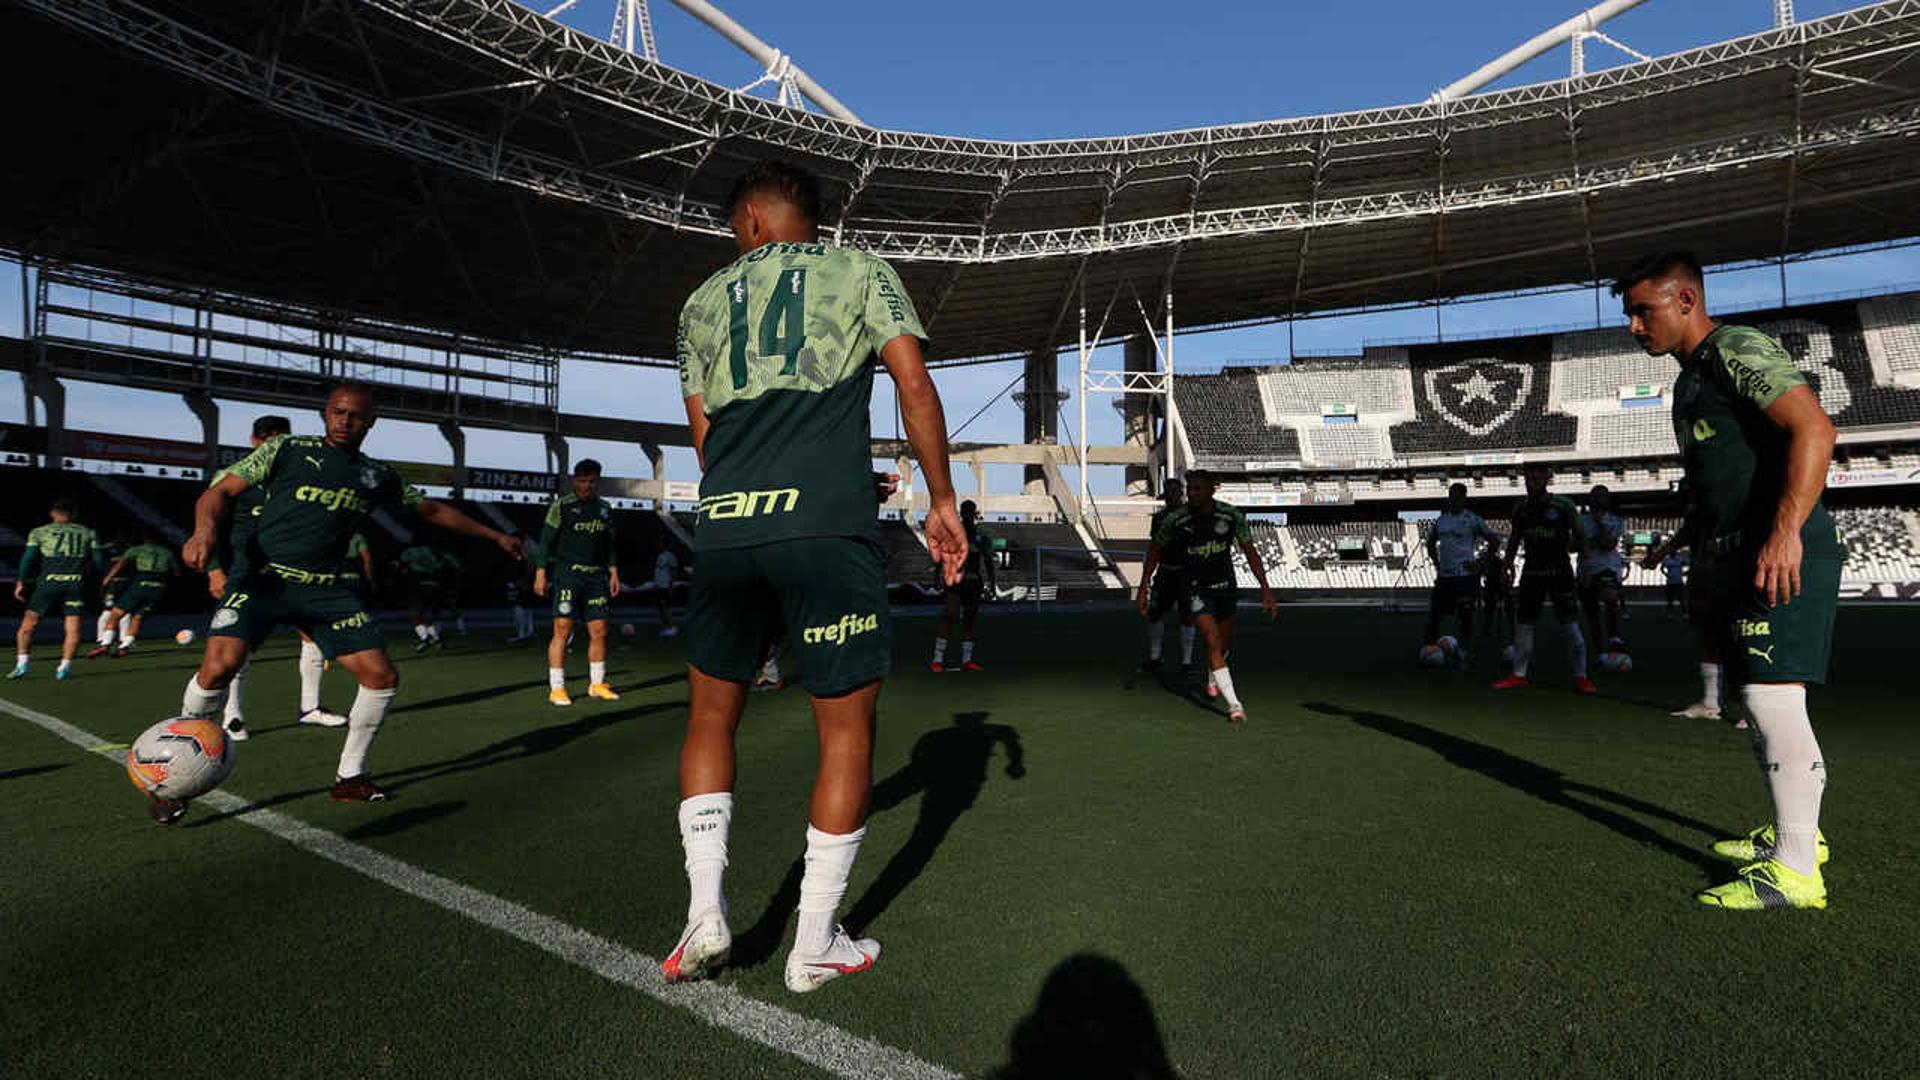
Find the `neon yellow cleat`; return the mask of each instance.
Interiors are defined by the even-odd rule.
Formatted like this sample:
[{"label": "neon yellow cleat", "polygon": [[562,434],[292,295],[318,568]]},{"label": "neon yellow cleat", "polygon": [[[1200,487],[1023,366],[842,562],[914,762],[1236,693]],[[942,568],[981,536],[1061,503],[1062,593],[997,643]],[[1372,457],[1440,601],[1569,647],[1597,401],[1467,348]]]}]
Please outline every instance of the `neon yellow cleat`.
[{"label": "neon yellow cleat", "polygon": [[589,697],[600,700],[615,701],[620,700],[620,695],[612,689],[610,684],[602,682],[589,684],[588,693]]},{"label": "neon yellow cleat", "polygon": [[[1740,838],[1716,841],[1711,847],[1715,855],[1734,863],[1744,865],[1769,860],[1775,856],[1777,848],[1775,826],[1768,824],[1755,829]],[[1823,833],[1816,832],[1816,853],[1817,865],[1823,866],[1830,860],[1830,849]]]},{"label": "neon yellow cleat", "polygon": [[570,694],[562,687],[555,687],[549,689],[548,700],[552,705],[563,707],[569,706],[573,703]]},{"label": "neon yellow cleat", "polygon": [[1732,881],[1697,893],[1694,897],[1702,904],[1726,909],[1750,911],[1793,908],[1804,909],[1824,909],[1827,905],[1827,895],[1821,874],[1801,875],[1778,861],[1768,859],[1741,868]]}]

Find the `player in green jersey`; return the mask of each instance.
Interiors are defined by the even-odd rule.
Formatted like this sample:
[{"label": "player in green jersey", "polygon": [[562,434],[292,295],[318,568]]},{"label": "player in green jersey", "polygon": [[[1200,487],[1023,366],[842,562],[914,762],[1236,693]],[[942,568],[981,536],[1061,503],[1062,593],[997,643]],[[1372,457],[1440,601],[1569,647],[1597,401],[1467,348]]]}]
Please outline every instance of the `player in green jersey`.
[{"label": "player in green jersey", "polygon": [[[115,645],[116,632],[109,630],[109,621],[120,594],[131,582],[131,576],[124,575],[110,582],[102,580],[100,592],[100,609],[97,614],[95,629],[96,648],[86,654],[89,659],[104,655]],[[111,567],[132,545],[123,538],[117,537],[110,539],[103,538],[101,542],[102,562]]]},{"label": "player in green jersey", "polygon": [[979,523],[977,505],[968,499],[960,504],[961,520],[968,539],[968,557],[960,583],[945,590],[944,608],[934,643],[930,670],[936,673],[944,672],[948,639],[955,621],[961,622],[962,670],[976,672],[984,668],[974,660],[974,635],[982,594],[995,586],[992,538]]},{"label": "player in green jersey", "polygon": [[1530,663],[1534,652],[1536,626],[1543,604],[1549,599],[1569,644],[1576,692],[1589,695],[1598,692],[1588,675],[1586,641],[1581,627],[1576,581],[1571,558],[1581,550],[1578,507],[1568,498],[1549,493],[1552,470],[1544,463],[1531,463],[1525,469],[1526,494],[1513,512],[1513,527],[1504,558],[1509,574],[1524,547],[1525,556],[1518,585],[1513,671],[1491,685],[1498,691],[1528,687]]},{"label": "player in green jersey", "polygon": [[31,641],[42,618],[56,611],[63,620],[62,658],[56,670],[56,679],[67,679],[82,638],[84,621],[93,605],[104,561],[101,546],[93,529],[73,521],[78,509],[71,497],[56,498],[49,508],[49,522],[30,531],[19,566],[13,597],[27,605],[16,635],[16,665],[7,679],[23,679],[29,671]]},{"label": "player in green jersey", "polygon": [[[117,595],[109,612],[107,635],[118,629],[118,646],[113,655],[124,658],[134,645],[144,618],[159,604],[172,580],[179,575],[179,566],[171,548],[163,545],[163,538],[157,532],[146,534],[142,543],[131,548],[113,562],[102,582],[103,593],[123,575],[132,579]],[[107,653],[107,645],[101,644],[88,654],[90,659]]]},{"label": "player in green jersey", "polygon": [[1243,510],[1215,499],[1216,481],[1210,473],[1190,469],[1185,478],[1187,502],[1163,516],[1146,557],[1135,605],[1143,616],[1149,614],[1152,600],[1150,586],[1163,559],[1180,567],[1188,606],[1208,654],[1207,695],[1224,697],[1230,723],[1237,725],[1245,722],[1247,712],[1238,696],[1226,661],[1232,645],[1238,601],[1238,581],[1232,553],[1238,547],[1260,587],[1262,608],[1269,621],[1277,617],[1277,605]]},{"label": "player in green jersey", "polygon": [[1774,821],[1714,845],[1715,853],[1743,864],[1732,881],[1696,894],[1705,905],[1738,910],[1826,907],[1827,894],[1820,868],[1828,853],[1818,826],[1827,769],[1808,714],[1806,686],[1825,682],[1845,549],[1822,499],[1837,430],[1812,389],[1780,343],[1752,328],[1717,324],[1707,312],[1703,274],[1691,255],[1670,252],[1642,261],[1614,284],[1635,339],[1650,355],[1674,356],[1681,365],[1674,387],[1673,421],[1693,499],[1687,528],[1698,552],[1710,552],[1722,659],[1743,693],[1756,752],[1773,801]]},{"label": "player in green jersey", "polygon": [[591,458],[578,461],[571,473],[572,492],[555,500],[548,509],[539,542],[533,591],[540,597],[552,596],[552,635],[548,648],[549,703],[566,707],[572,703],[565,687],[565,654],[577,620],[585,623],[588,631],[589,697],[602,700],[619,700],[606,675],[609,606],[621,591],[612,508],[597,495],[602,465]]},{"label": "player in green jersey", "polygon": [[[1180,624],[1180,663],[1183,669],[1192,665],[1196,631],[1193,614],[1187,601],[1182,569],[1170,552],[1162,552],[1155,573],[1149,577],[1143,573],[1142,581],[1149,584],[1149,604],[1144,614],[1148,622],[1148,655],[1140,670],[1150,672],[1161,670],[1164,647],[1165,617],[1170,612],[1176,613]],[[1185,503],[1184,485],[1180,479],[1170,477],[1162,488],[1162,508],[1153,513],[1149,526],[1149,539],[1158,534],[1164,521]]]},{"label": "player in green jersey", "polygon": [[447,564],[433,546],[423,538],[401,551],[398,557],[398,573],[404,585],[409,616],[416,638],[413,651],[420,654],[442,643],[437,617],[446,590],[443,581],[447,571]]},{"label": "player in green jersey", "polygon": [[948,586],[959,582],[968,548],[951,485],[943,410],[920,353],[923,331],[900,277],[878,257],[819,242],[819,183],[798,168],[772,163],[756,166],[736,183],[727,207],[740,258],[696,289],[682,310],[677,351],[692,440],[704,472],[694,539],[697,566],[687,624],[691,705],[680,761],[680,825],[691,891],[687,927],[662,966],[668,981],[699,977],[723,964],[731,944],[722,890],[735,774],[734,738],[751,683],[780,627],[788,633],[812,702],[821,753],[810,808],[796,939],[784,972],[789,990],[807,992],[834,978],[871,967],[880,952],[875,941],[852,938],[833,921],[862,838],[870,793],[875,704],[889,661],[890,622],[871,470],[870,401],[875,356],[887,369],[928,489],[927,545]]},{"label": "player in green jersey", "polygon": [[[185,687],[182,715],[211,716],[219,710],[231,678],[276,625],[288,622],[310,633],[323,653],[353,675],[361,687],[349,713],[347,733],[331,796],[336,801],[381,800],[385,794],[366,773],[366,754],[397,693],[399,677],[386,652],[384,637],[359,595],[340,581],[347,540],[377,507],[405,507],[426,523],[489,540],[519,558],[519,542],[408,486],[391,467],[364,455],[359,449],[375,420],[372,392],[365,385],[343,384],[330,391],[324,409],[325,437],[278,436],[218,475],[196,504],[194,532],[182,553],[189,569],[204,569],[214,547],[219,523],[237,498],[254,487],[266,490],[267,499],[247,556],[252,569],[245,580],[231,584],[211,623],[202,665]],[[155,819],[170,823],[186,807],[155,803]]]}]

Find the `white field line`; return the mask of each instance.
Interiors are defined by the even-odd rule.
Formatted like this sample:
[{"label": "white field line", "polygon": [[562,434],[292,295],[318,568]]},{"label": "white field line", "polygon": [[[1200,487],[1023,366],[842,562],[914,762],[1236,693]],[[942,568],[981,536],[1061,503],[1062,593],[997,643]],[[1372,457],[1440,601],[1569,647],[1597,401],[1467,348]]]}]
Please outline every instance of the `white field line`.
[{"label": "white field line", "polygon": [[[841,1077],[957,1080],[959,1075],[904,1051],[858,1037],[839,1028],[745,996],[730,988],[712,983],[667,985],[656,959],[520,905],[388,856],[270,809],[254,809],[242,798],[218,789],[195,800],[311,853],[407,894],[501,932],[578,967],[694,1015],[719,1028]],[[76,746],[119,763],[124,749],[57,718],[0,698],[0,712],[28,721]]]}]

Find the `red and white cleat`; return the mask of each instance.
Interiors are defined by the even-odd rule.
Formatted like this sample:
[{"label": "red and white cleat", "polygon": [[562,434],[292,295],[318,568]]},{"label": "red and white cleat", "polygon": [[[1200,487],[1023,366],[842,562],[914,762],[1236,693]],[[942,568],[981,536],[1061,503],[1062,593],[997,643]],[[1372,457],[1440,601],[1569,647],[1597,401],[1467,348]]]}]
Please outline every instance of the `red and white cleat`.
[{"label": "red and white cleat", "polygon": [[1581,676],[1573,679],[1574,692],[1585,695],[1593,695],[1598,693],[1598,687],[1589,677]]},{"label": "red and white cleat", "polygon": [[1508,690],[1525,688],[1530,684],[1527,677],[1515,674],[1511,674],[1491,684],[1491,688],[1495,690]]},{"label": "red and white cleat", "polygon": [[1229,710],[1228,717],[1229,724],[1237,727],[1244,724],[1247,718],[1247,714],[1244,707],[1236,707]]},{"label": "red and white cleat", "polygon": [[661,965],[663,975],[668,983],[677,983],[710,977],[724,965],[730,953],[731,936],[723,911],[716,907],[704,911],[689,922],[673,952]]},{"label": "red and white cleat", "polygon": [[872,939],[852,939],[843,928],[836,926],[832,939],[826,950],[816,955],[803,955],[797,950],[789,953],[785,969],[785,981],[789,990],[796,993],[807,993],[840,976],[866,971],[871,968],[880,956],[880,944]]}]

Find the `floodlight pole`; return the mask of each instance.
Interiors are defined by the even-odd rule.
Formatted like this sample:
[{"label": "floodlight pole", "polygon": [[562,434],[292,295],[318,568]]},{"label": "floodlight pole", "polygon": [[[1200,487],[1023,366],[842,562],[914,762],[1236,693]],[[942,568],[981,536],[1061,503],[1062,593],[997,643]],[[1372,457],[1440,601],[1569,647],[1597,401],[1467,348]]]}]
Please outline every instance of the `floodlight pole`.
[{"label": "floodlight pole", "polygon": [[714,30],[762,65],[769,75],[791,86],[830,116],[851,123],[865,125],[860,118],[784,54],[753,34],[706,0],[671,0],[678,6]]},{"label": "floodlight pole", "polygon": [[[1543,53],[1569,40],[1575,41],[1577,48],[1581,35],[1594,33],[1605,22],[1645,2],[1645,0],[1607,0],[1538,35],[1459,80],[1437,91],[1431,100],[1442,101],[1467,96],[1513,71]],[[1790,0],[1776,0],[1776,3],[1790,3]]]}]

